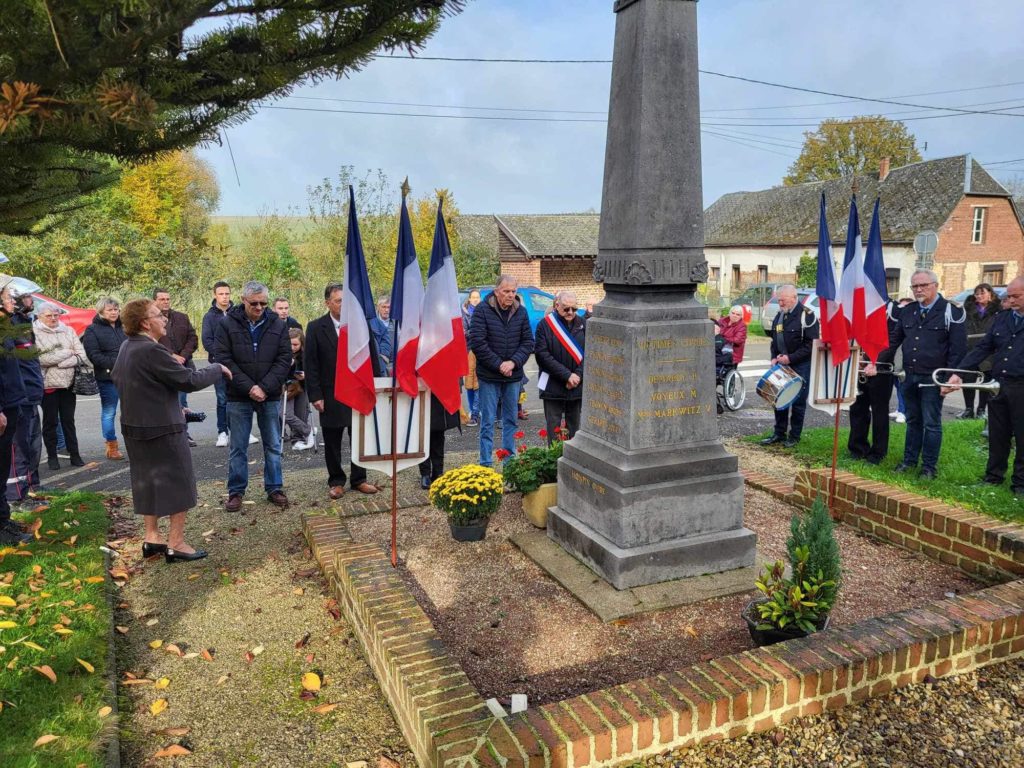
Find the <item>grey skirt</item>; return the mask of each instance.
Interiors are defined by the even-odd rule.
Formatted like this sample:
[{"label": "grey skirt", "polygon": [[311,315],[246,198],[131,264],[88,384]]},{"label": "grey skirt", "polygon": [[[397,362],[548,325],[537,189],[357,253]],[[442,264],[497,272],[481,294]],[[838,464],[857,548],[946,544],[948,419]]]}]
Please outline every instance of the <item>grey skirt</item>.
[{"label": "grey skirt", "polygon": [[133,505],[137,514],[162,517],[185,511],[194,507],[197,502],[196,484],[191,455],[186,432],[182,431],[148,440],[141,440],[123,436],[129,460]]}]

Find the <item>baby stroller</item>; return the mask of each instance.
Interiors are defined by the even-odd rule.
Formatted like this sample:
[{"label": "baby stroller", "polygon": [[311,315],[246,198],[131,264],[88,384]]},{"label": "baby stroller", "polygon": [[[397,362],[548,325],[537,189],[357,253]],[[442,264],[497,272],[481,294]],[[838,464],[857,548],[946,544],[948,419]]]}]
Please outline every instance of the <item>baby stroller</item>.
[{"label": "baby stroller", "polygon": [[733,347],[717,336],[715,349],[716,365],[716,385],[717,411],[720,415],[724,410],[737,411],[742,407],[745,401],[746,393],[744,380],[736,365],[732,360]]}]

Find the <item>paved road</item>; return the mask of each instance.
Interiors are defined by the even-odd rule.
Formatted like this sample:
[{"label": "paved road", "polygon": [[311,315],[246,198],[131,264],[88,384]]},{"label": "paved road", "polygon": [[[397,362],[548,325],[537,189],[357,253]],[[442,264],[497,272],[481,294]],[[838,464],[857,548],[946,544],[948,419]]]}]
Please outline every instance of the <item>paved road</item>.
[{"label": "paved road", "polygon": [[[57,472],[42,471],[44,484],[80,490],[124,491],[130,486],[127,461],[114,462],[104,459],[104,446],[99,426],[99,397],[79,397],[76,417],[82,454],[87,463],[85,468],[72,468],[61,458],[63,468]],[[768,368],[769,350],[766,340],[754,339],[748,344],[742,369],[748,394],[745,406],[739,412],[723,414],[719,419],[722,436],[735,437],[761,432],[771,428],[774,414],[755,391],[758,378]],[[228,448],[216,448],[215,397],[212,388],[189,396],[190,408],[208,413],[206,422],[191,425],[190,431],[199,445],[192,451],[197,480],[226,479]],[[542,409],[535,385],[527,386],[529,419],[521,424],[531,442],[540,442],[535,433],[543,426]],[[295,452],[286,447],[284,464],[286,480],[290,470],[323,468],[323,453]],[[460,435],[457,431],[448,432],[447,452],[473,452],[478,447],[478,429],[465,427]],[[808,408],[806,426],[827,426],[832,423],[827,414]],[[950,419],[964,407],[961,395],[947,397],[945,417]],[[262,448],[253,444],[249,453],[251,472],[262,471]],[[526,372],[536,382],[536,370],[532,361]]]}]

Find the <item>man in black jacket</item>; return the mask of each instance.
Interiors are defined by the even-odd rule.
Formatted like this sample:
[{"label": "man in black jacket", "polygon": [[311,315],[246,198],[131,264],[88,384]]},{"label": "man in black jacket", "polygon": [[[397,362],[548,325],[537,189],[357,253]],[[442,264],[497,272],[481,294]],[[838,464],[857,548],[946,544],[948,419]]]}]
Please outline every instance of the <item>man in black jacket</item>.
[{"label": "man in black jacket", "polygon": [[932,270],[917,270],[911,277],[911,285],[916,301],[902,308],[892,341],[892,349],[902,346],[905,377],[903,385],[907,427],[903,460],[894,470],[900,473],[915,468],[921,460],[921,477],[932,478],[937,477],[937,467],[942,441],[942,394],[934,384],[932,374],[938,368],[957,368],[966,351],[967,339],[964,310],[953,306],[939,293],[937,276]]},{"label": "man in black jacket", "polygon": [[[171,297],[169,291],[161,287],[153,290],[153,301],[166,319],[165,334],[159,342],[171,352],[172,356],[177,362],[192,370],[196,370],[192,358],[198,346],[198,338],[190,319],[186,314],[171,309]],[[179,394],[179,403],[184,410],[188,408],[187,393],[182,390]],[[195,442],[189,434],[188,441],[191,448],[196,446]]]},{"label": "man in black jacket", "polygon": [[[319,413],[324,442],[330,499],[339,499],[345,492],[346,475],[341,460],[344,431],[349,430],[350,447],[354,442],[351,431],[352,409],[334,398],[343,288],[341,284],[331,283],[325,289],[325,302],[328,312],[307,325],[304,355],[304,366],[306,391],[312,407]],[[376,493],[380,488],[368,482],[366,469],[352,462],[350,469],[351,488],[366,494]],[[382,375],[374,342],[371,334],[370,360],[375,376]]]},{"label": "man in black jacket", "polygon": [[[896,350],[891,346],[878,354],[878,360],[869,363],[858,378],[858,393],[849,413],[850,423],[848,449],[852,457],[866,460],[869,464],[879,465],[888,453],[889,433],[889,420],[888,409],[895,377],[891,371]],[[898,322],[899,309],[895,302],[889,302],[886,308],[889,340],[891,345]],[[889,370],[880,371],[875,363],[880,363]],[[869,430],[872,438],[869,443]]]},{"label": "man in black jacket", "polygon": [[469,344],[476,357],[481,413],[480,436],[480,465],[490,467],[493,462],[493,434],[496,415],[500,409],[503,421],[502,448],[509,454],[514,453],[518,399],[524,366],[534,348],[534,341],[527,313],[516,294],[518,283],[513,276],[503,275],[498,279],[493,293],[476,307],[471,323]]},{"label": "man in black jacket", "polygon": [[[9,314],[13,314],[14,304],[8,287],[13,279],[9,276],[0,274],[0,297],[4,310],[0,318],[0,474],[6,482],[11,466],[12,445],[22,407],[27,401],[24,385],[17,359],[14,354],[14,333],[10,324]],[[4,494],[0,494],[0,544],[13,545],[30,541],[32,536],[24,533],[20,527],[11,520],[10,507]]]},{"label": "man in black jacket", "polygon": [[811,309],[800,304],[795,286],[788,284],[780,287],[777,292],[780,310],[772,322],[771,345],[771,365],[780,364],[791,368],[804,380],[799,395],[788,409],[775,410],[775,422],[774,435],[760,442],[765,445],[782,442],[786,448],[793,447],[799,441],[802,431],[809,388],[811,356],[814,342],[819,336],[820,327],[817,318]]},{"label": "man in black jacket", "polygon": [[257,417],[264,450],[264,487],[269,501],[279,507],[287,507],[289,502],[283,491],[281,424],[282,392],[291,367],[292,353],[286,324],[269,309],[269,288],[258,282],[252,281],[245,284],[242,294],[242,305],[231,308],[215,331],[214,354],[217,362],[229,369],[233,375],[227,386],[227,414],[230,431],[230,445],[227,511],[239,511],[248,481],[248,447],[253,415]]},{"label": "man in black jacket", "polygon": [[[214,297],[209,308],[203,318],[201,332],[203,345],[208,354],[209,363],[215,362],[214,348],[215,342],[215,332],[217,327],[226,315],[227,311],[234,305],[231,299],[231,289],[228,283],[219,280],[213,287]],[[215,383],[218,439],[216,443],[216,447],[227,447],[229,443],[227,413],[226,379],[222,377]],[[257,442],[250,439],[250,443]]]},{"label": "man in black jacket", "polygon": [[[1016,451],[1011,478],[1011,490],[1018,498],[1024,498],[1024,277],[1017,277],[1008,285],[1003,301],[1004,310],[998,314],[984,337],[958,366],[967,370],[979,370],[982,364],[990,355],[994,356],[991,373],[1000,386],[999,394],[989,400],[989,456],[983,482],[994,485],[1001,485],[1006,473],[1011,447],[1011,442],[1015,442]],[[948,381],[952,385],[961,383],[960,377],[954,374]]]},{"label": "man in black jacket", "polygon": [[[538,385],[543,403],[548,443],[556,439],[572,439],[579,427],[582,399],[583,354],[585,337],[585,322],[578,314],[578,302],[575,294],[570,291],[561,291],[556,295],[551,312],[537,326],[534,352],[539,371]],[[555,431],[560,428],[564,416],[567,434],[557,435]]]}]

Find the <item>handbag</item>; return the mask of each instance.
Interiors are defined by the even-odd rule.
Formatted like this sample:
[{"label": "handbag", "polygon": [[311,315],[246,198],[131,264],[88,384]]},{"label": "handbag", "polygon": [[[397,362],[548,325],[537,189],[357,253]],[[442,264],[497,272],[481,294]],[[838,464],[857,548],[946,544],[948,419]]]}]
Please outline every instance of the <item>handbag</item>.
[{"label": "handbag", "polygon": [[98,394],[99,389],[93,369],[84,364],[80,364],[76,367],[71,389],[76,395],[85,396],[92,396]]}]

